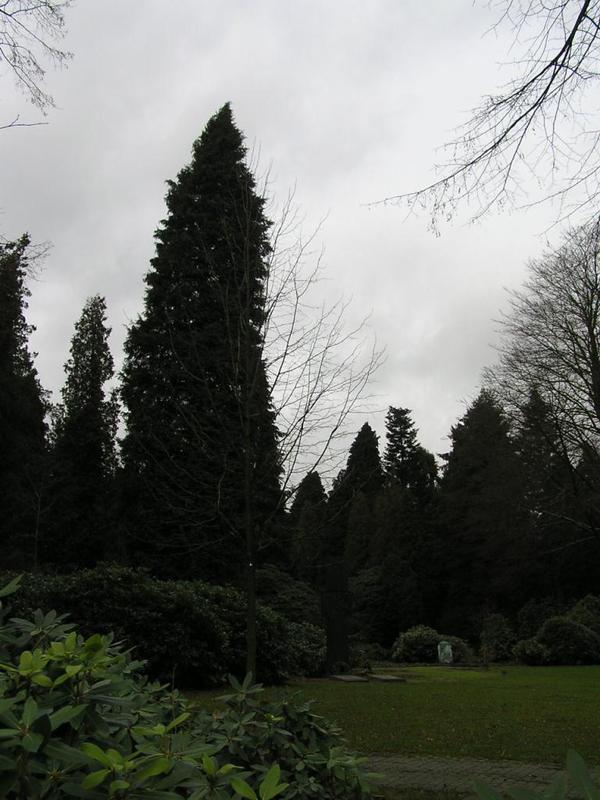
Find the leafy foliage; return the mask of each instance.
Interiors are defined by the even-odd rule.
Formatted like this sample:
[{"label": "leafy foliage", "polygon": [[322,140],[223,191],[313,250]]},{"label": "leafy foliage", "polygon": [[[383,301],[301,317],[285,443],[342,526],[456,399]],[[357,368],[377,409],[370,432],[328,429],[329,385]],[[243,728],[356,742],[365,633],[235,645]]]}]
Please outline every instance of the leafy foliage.
[{"label": "leafy foliage", "polygon": [[518,662],[532,666],[542,666],[549,663],[551,658],[550,651],[547,647],[535,638],[518,641],[514,646],[512,651],[514,657]]},{"label": "leafy foliage", "polygon": [[482,624],[481,639],[481,654],[484,661],[500,662],[510,660],[512,656],[512,649],[515,642],[515,634],[507,618],[501,614],[491,614],[484,617]]},{"label": "leafy foliage", "polygon": [[[85,635],[113,632],[117,639],[124,639],[135,648],[136,655],[146,661],[151,677],[189,687],[209,686],[221,681],[230,673],[240,676],[245,675],[245,598],[239,590],[196,582],[155,580],[142,570],[106,564],[68,575],[55,576],[27,574],[23,577],[21,590],[13,602],[20,617],[31,616],[37,608],[61,608]],[[291,623],[268,607],[258,605],[259,673],[267,684],[281,683],[288,675],[319,674],[322,670],[324,635],[321,629],[306,623]]]},{"label": "leafy foliage", "polygon": [[600,663],[600,636],[585,626],[566,617],[552,617],[544,623],[536,637],[539,642],[547,647],[550,654],[550,663],[568,665]]},{"label": "leafy foliage", "polygon": [[571,620],[585,626],[600,636],[600,598],[594,595],[588,594],[577,602],[566,615]]},{"label": "leafy foliage", "polygon": [[517,615],[518,633],[520,638],[526,639],[534,636],[546,620],[554,616],[560,616],[566,609],[550,597],[539,599],[531,598],[519,611]]},{"label": "leafy foliage", "polygon": [[397,639],[392,649],[392,659],[399,662],[418,663],[436,663],[438,659],[437,645],[442,641],[448,641],[452,646],[453,658],[455,662],[465,661],[472,658],[472,653],[466,642],[458,637],[446,636],[427,626],[418,625],[401,634]]},{"label": "leafy foliage", "polygon": [[[307,705],[286,701],[265,703],[259,686],[252,686],[249,676],[242,685],[233,679],[234,694],[225,697],[225,712],[218,714],[197,713],[178,693],[148,682],[131,656],[111,635],[83,637],[54,612],[38,612],[32,622],[16,618],[7,623],[7,610],[0,605],[0,794],[10,800],[56,800],[63,797],[176,799],[181,798],[224,800],[236,796],[256,800],[271,800],[279,794],[286,798],[369,798],[370,790],[356,758],[347,752],[336,728],[312,713]],[[16,590],[18,579],[0,591],[2,597]]]}]

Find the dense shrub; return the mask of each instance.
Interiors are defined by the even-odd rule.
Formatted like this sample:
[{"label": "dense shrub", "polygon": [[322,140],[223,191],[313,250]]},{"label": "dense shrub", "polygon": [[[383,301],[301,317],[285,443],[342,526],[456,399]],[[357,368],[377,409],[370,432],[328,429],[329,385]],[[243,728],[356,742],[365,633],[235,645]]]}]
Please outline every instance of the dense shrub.
[{"label": "dense shrub", "polygon": [[318,626],[322,623],[320,599],[319,595],[310,584],[296,579],[274,566],[270,565],[257,570],[256,578],[258,598],[266,605],[290,621],[301,623],[305,622]]},{"label": "dense shrub", "polygon": [[541,666],[549,663],[551,658],[549,649],[535,638],[530,638],[518,642],[513,648],[513,658],[520,663],[532,666]]},{"label": "dense shrub", "polygon": [[128,652],[113,642],[112,637],[95,634],[85,639],[53,613],[38,613],[34,621],[16,620],[8,624],[6,611],[0,606],[0,796],[9,800],[74,797],[91,798],[201,798],[225,800],[240,797],[269,799],[279,795],[306,800],[314,798],[358,800],[372,796],[355,757],[347,752],[336,728],[311,712],[309,705],[284,700],[266,703],[259,687],[234,682],[234,693],[226,698],[222,714],[198,713],[178,694],[147,682]]},{"label": "dense shrub", "polygon": [[559,616],[564,612],[564,608],[551,598],[543,598],[541,599],[531,599],[520,609],[517,615],[518,635],[519,639],[529,639],[535,637],[538,631],[547,619],[554,616]]},{"label": "dense shrub", "polygon": [[515,643],[516,639],[514,632],[507,619],[502,614],[490,614],[483,618],[480,638],[481,650],[481,655],[484,661],[489,662],[498,662],[507,661],[512,658],[512,649]]},{"label": "dense shrub", "polygon": [[464,662],[472,659],[473,653],[465,641],[457,637],[444,635],[427,626],[419,625],[408,630],[397,638],[392,649],[392,659],[399,662],[418,663],[436,663],[438,659],[438,644],[442,641],[447,641],[452,645],[453,657],[453,662]]},{"label": "dense shrub", "polygon": [[390,650],[375,642],[363,642],[355,640],[351,642],[350,653],[351,666],[356,668],[365,669],[371,669],[374,663],[389,660],[391,654]]},{"label": "dense shrub", "polygon": [[585,626],[600,636],[600,597],[589,594],[576,603],[565,616],[574,621]]},{"label": "dense shrub", "polygon": [[453,662],[458,663],[469,663],[475,661],[475,655],[472,649],[466,641],[461,638],[454,636],[440,635],[440,641],[447,641],[452,645]]},{"label": "dense shrub", "polygon": [[433,629],[424,625],[421,625],[411,628],[399,636],[392,648],[392,659],[396,661],[413,663],[424,662],[430,663],[438,661],[437,647],[441,638],[439,633]]},{"label": "dense shrub", "polygon": [[549,650],[549,662],[553,664],[571,665],[600,663],[600,637],[590,629],[585,626],[566,617],[553,617],[546,621],[538,633],[536,639]]},{"label": "dense shrub", "polygon": [[[197,582],[157,581],[143,571],[114,565],[103,565],[64,576],[25,575],[22,588],[14,602],[18,616],[30,616],[36,608],[57,608],[79,626],[83,634],[114,632],[117,639],[123,639],[134,648],[135,655],[147,661],[149,673],[155,678],[184,687],[201,687],[220,682],[230,673],[240,676],[245,674],[245,598],[240,590]],[[259,604],[257,611],[258,654],[257,671],[260,679],[269,684],[279,683],[291,674],[318,674],[317,649],[324,644],[322,632],[310,625],[292,624],[269,608]]]},{"label": "dense shrub", "polygon": [[[280,683],[291,675],[322,674],[324,660],[325,637],[323,631],[307,623],[291,623],[269,608],[259,604],[257,610],[257,672],[263,682],[269,684]],[[195,591],[208,598],[228,632],[224,656],[230,674],[244,675],[246,654],[245,632],[246,620],[245,599],[242,593],[234,588],[195,583]]]}]

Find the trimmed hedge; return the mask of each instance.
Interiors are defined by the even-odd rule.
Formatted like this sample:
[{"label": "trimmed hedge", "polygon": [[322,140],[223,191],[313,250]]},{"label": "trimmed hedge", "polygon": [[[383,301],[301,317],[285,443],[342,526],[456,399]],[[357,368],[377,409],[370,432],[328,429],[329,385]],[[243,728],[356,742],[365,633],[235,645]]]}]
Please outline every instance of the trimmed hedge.
[{"label": "trimmed hedge", "polygon": [[[84,635],[113,632],[133,648],[136,656],[146,661],[149,674],[163,681],[190,688],[201,688],[222,682],[227,674],[245,675],[245,596],[235,588],[214,586],[200,582],[169,581],[155,580],[142,570],[113,565],[101,565],[95,568],[60,576],[25,574],[13,604],[16,616],[30,617],[37,608],[56,608],[78,626]],[[260,603],[257,610],[258,654],[257,670],[259,679],[268,684],[280,683],[292,674],[319,674],[323,665],[325,641],[323,632],[314,626],[291,622]]]}]

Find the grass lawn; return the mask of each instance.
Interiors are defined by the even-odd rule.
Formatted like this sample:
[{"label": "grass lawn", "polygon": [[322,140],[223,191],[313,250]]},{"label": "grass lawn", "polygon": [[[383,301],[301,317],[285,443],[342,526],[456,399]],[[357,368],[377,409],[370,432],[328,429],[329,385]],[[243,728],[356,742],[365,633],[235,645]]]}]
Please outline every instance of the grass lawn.
[{"label": "grass lawn", "polygon": [[[371,752],[518,760],[528,762],[564,764],[567,749],[575,748],[591,763],[600,764],[600,666],[588,667],[512,667],[483,670],[464,670],[439,667],[415,667],[402,672],[408,679],[407,683],[365,683],[349,684],[325,679],[311,680],[291,684],[284,690],[269,690],[291,693],[299,691],[308,699],[314,699],[314,711],[337,721],[352,748],[366,753]],[[204,707],[212,709],[220,692],[191,692],[191,697]]]}]

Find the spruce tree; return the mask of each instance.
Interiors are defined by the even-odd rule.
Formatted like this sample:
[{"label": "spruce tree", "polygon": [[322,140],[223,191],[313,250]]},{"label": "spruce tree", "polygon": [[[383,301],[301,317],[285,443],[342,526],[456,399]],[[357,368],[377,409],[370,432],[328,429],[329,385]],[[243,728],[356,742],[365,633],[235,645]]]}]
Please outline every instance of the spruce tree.
[{"label": "spruce tree", "polygon": [[289,549],[291,554],[290,569],[295,576],[314,584],[316,583],[318,566],[321,556],[322,542],[325,526],[326,494],[319,473],[311,470],[300,483],[291,506],[288,520],[290,529],[291,545]]},{"label": "spruce tree", "polygon": [[62,403],[57,410],[52,458],[51,487],[54,503],[44,549],[44,560],[65,566],[92,566],[107,554],[114,554],[110,519],[111,493],[116,463],[115,442],[118,408],[114,394],[106,396],[105,385],[113,376],[114,366],[108,343],[110,329],[106,327],[106,304],[103,297],[97,295],[88,299],[76,324],[71,343],[70,356],[65,366],[66,379],[62,392]]},{"label": "spruce tree", "polygon": [[[242,135],[235,124],[228,104],[213,116],[194,145],[191,163],[170,183],[166,201],[168,214],[156,233],[156,254],[147,273],[144,311],[128,332],[122,391],[127,429],[122,449],[126,473],[124,498],[133,512],[127,523],[131,554],[163,574],[224,580],[240,580],[245,571],[248,583],[249,621],[253,614],[255,569],[272,519],[281,501],[278,438],[262,352],[265,294],[270,248],[268,234],[270,224],[246,161]],[[249,640],[249,653],[256,644]]]},{"label": "spruce tree", "polygon": [[[383,485],[384,479],[378,444],[378,437],[369,424],[365,422],[351,444],[345,469],[340,472],[335,480],[328,499],[328,527],[324,545],[324,554],[330,558],[342,558],[347,548],[348,520],[353,499],[361,492],[366,499],[369,508],[372,508],[376,497]],[[351,552],[365,549],[362,542],[349,545]]]},{"label": "spruce tree", "polygon": [[4,567],[31,568],[37,567],[39,533],[44,504],[45,442],[46,430],[45,421],[46,405],[28,343],[33,327],[27,324],[25,314],[30,293],[26,284],[30,267],[28,257],[29,237],[25,235],[17,241],[0,245],[0,452],[2,456],[0,464],[0,537]]},{"label": "spruce tree", "polygon": [[386,416],[386,446],[383,462],[388,484],[397,485],[405,489],[410,489],[422,504],[431,499],[437,480],[437,467],[434,456],[419,444],[417,438],[417,431],[411,417],[410,409],[390,406]]},{"label": "spruce tree", "polygon": [[527,597],[526,581],[529,551],[525,533],[527,522],[523,500],[523,476],[508,422],[501,407],[489,392],[482,391],[451,431],[452,448],[447,458],[440,489],[440,536],[446,545],[441,555],[445,568],[445,582],[447,591],[443,624],[446,631],[471,635],[477,632],[477,621],[487,609],[508,612],[514,611]]}]

